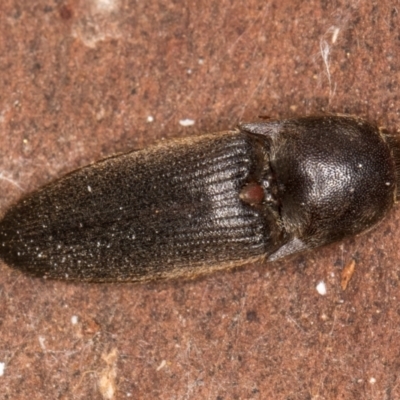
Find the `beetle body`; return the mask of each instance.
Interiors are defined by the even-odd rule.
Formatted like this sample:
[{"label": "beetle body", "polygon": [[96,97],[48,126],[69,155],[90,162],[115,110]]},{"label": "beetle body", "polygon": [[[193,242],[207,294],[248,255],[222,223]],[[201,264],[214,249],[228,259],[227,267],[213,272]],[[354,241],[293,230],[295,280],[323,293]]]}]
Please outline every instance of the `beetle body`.
[{"label": "beetle body", "polygon": [[238,129],[176,141],[109,158],[78,170],[24,197],[6,212],[0,223],[0,255],[6,263],[25,272],[49,278],[94,281],[141,281],[182,276],[186,277],[262,259],[275,260],[297,252],[323,245],[366,230],[381,220],[395,201],[397,184],[396,165],[393,148],[375,126],[361,119],[343,116],[326,116],[243,124]]}]

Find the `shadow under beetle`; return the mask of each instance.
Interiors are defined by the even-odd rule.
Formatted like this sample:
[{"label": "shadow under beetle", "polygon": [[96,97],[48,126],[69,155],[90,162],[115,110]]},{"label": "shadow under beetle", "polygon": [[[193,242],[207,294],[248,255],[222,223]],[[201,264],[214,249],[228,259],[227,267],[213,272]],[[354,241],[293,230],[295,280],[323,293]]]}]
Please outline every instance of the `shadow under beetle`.
[{"label": "shadow under beetle", "polygon": [[0,257],[9,265],[31,274],[48,278],[93,281],[142,281],[163,278],[186,277],[264,259],[271,261],[305,250],[340,240],[368,229],[381,220],[394,204],[397,195],[400,145],[391,136],[386,136],[374,125],[362,119],[348,116],[323,116],[240,124],[237,129],[178,140],[122,155],[111,157],[73,172],[24,197],[6,212],[0,223]]}]

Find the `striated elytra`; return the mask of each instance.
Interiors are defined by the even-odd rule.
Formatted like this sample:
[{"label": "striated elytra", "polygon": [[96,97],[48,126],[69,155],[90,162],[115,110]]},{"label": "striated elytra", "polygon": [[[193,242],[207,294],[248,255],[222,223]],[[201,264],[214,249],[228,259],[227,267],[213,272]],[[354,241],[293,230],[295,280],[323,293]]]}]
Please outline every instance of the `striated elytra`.
[{"label": "striated elytra", "polygon": [[400,145],[395,139],[382,133],[376,126],[364,120],[348,116],[322,116],[241,124],[237,129],[180,140],[109,158],[71,173],[24,197],[7,211],[0,223],[0,257],[10,266],[31,274],[48,278],[93,281],[141,281],[182,276],[187,277],[219,269],[232,267],[258,260],[276,260],[292,254],[340,240],[368,229],[381,220],[394,204],[397,195]]}]

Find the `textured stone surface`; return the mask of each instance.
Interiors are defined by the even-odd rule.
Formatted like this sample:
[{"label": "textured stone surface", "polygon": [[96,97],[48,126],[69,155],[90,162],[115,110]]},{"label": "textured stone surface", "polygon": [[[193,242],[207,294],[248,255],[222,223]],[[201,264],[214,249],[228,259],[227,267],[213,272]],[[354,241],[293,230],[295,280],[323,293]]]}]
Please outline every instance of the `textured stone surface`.
[{"label": "textured stone surface", "polygon": [[[375,120],[395,131],[399,121],[400,51],[399,7],[396,1],[361,2],[280,0],[239,2],[98,0],[38,1],[2,0],[0,10],[0,213],[25,193],[69,171],[113,153],[143,147],[158,140],[229,128],[241,121],[256,119],[259,114],[280,117],[326,112],[352,113]],[[220,273],[192,281],[178,281],[142,285],[96,285],[50,282],[26,277],[2,264],[0,268],[0,399],[126,399],[394,399],[400,397],[398,374],[400,354],[400,264],[400,210],[396,210],[377,228],[360,237],[273,265],[250,265],[237,271]],[[356,262],[354,274],[344,293],[340,286],[341,269],[354,258]],[[327,294],[322,297],[315,288],[320,281],[326,282]],[[179,123],[188,118],[196,122],[187,128]]]}]

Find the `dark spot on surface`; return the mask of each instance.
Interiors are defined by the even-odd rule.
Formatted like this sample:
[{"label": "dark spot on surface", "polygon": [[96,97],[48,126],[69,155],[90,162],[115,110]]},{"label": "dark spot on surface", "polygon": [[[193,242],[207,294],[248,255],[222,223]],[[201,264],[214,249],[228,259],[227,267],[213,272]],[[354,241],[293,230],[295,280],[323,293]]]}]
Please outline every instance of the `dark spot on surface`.
[{"label": "dark spot on surface", "polygon": [[73,14],[73,13],[70,7],[65,5],[64,5],[60,7],[59,12],[60,17],[64,20],[68,20],[72,18]]},{"label": "dark spot on surface", "polygon": [[336,260],[333,265],[336,267],[343,267],[343,260],[339,258],[337,259]]},{"label": "dark spot on surface", "polygon": [[383,235],[386,236],[391,235],[392,233],[392,231],[390,227],[386,227],[388,228],[385,230]]},{"label": "dark spot on surface", "polygon": [[250,322],[259,322],[259,320],[256,311],[252,310],[251,311],[247,311],[246,316],[247,321]]},{"label": "dark spot on surface", "polygon": [[12,17],[15,19],[19,19],[21,17],[22,13],[20,9],[16,9],[12,14]]},{"label": "dark spot on surface", "polygon": [[307,268],[307,262],[306,258],[302,255],[299,255],[295,260],[296,265],[298,270],[300,271],[306,268]]}]

